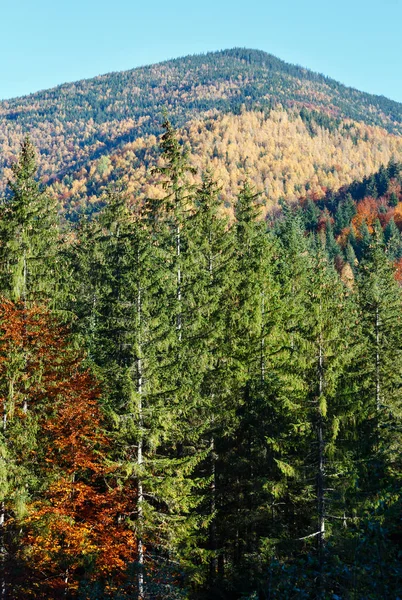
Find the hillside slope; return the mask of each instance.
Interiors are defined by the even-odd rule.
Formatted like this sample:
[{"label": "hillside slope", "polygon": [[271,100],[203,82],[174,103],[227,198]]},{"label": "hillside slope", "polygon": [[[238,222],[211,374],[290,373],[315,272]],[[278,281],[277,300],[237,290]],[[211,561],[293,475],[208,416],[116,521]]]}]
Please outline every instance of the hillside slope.
[{"label": "hillside slope", "polygon": [[[381,128],[348,121],[331,130],[313,122],[306,123],[296,110],[275,109],[266,114],[256,111],[246,111],[239,115],[218,115],[214,118],[193,120],[182,129],[182,139],[191,149],[191,161],[198,171],[193,180],[200,181],[201,172],[210,167],[219,182],[227,210],[231,212],[232,203],[245,178],[250,178],[261,195],[265,214],[283,198],[294,200],[302,198],[321,199],[330,190],[335,190],[371,174],[394,158],[402,161],[402,137],[389,134]],[[126,144],[119,150],[91,161],[73,174],[52,183],[52,188],[66,211],[90,213],[98,209],[103,192],[111,182],[123,179],[133,198],[156,197],[162,193],[150,166],[158,164],[158,136],[150,135]]]},{"label": "hillside slope", "polygon": [[[397,150],[402,129],[402,104],[346,87],[327,77],[284,62],[269,54],[254,50],[234,49],[197,56],[191,56],[129,71],[105,75],[0,103],[0,188],[4,189],[9,165],[17,153],[22,135],[28,132],[40,153],[41,175],[51,182],[60,182],[64,188],[72,185],[73,180],[89,176],[94,161],[121,153],[139,140],[144,147],[139,154],[146,155],[150,137],[160,134],[161,113],[166,108],[175,125],[191,128],[209,120],[225,123],[225,115],[241,118],[243,112],[259,111],[266,121],[273,109],[290,111],[290,120],[301,119],[309,138],[320,136],[320,130],[333,134],[337,131],[357,147],[361,138],[355,134],[363,125],[376,130],[375,142],[369,130],[363,132],[363,138],[368,144],[367,152],[352,158],[357,170],[351,177],[367,174],[367,162],[373,162],[373,168],[378,168],[378,160],[367,161],[367,154],[376,148],[381,153],[378,137],[390,139],[391,152]],[[294,188],[306,183],[302,176],[290,186],[267,183],[263,176],[254,177],[254,166],[263,171],[283,152],[276,147],[271,151],[263,148],[267,161],[249,161],[248,169],[258,185],[262,185],[268,200],[276,201],[283,193],[294,193]],[[325,168],[338,171],[339,156],[328,157]],[[237,136],[234,144],[252,146],[254,142]],[[229,159],[226,168],[230,179],[236,179]],[[335,181],[336,185],[350,182],[350,179]],[[215,143],[205,135],[206,144]],[[107,161],[99,170],[107,171]],[[288,142],[278,140],[279,148]],[[73,196],[70,188],[65,197]],[[318,185],[326,185],[325,181],[317,181]],[[387,151],[381,160],[389,158]],[[94,191],[89,185],[89,196]]]}]

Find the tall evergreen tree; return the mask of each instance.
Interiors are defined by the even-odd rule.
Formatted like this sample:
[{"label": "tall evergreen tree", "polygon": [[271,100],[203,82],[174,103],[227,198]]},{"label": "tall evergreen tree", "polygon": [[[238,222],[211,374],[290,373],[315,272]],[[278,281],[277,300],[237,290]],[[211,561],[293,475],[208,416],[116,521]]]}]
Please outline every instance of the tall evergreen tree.
[{"label": "tall evergreen tree", "polygon": [[[254,192],[249,183],[245,182],[239,194],[235,208],[235,221],[232,227],[236,242],[235,269],[229,300],[227,323],[227,349],[232,371],[231,408],[233,417],[231,429],[219,444],[222,475],[220,484],[225,490],[225,496],[220,508],[221,517],[218,529],[218,537],[224,541],[222,549],[222,567],[219,573],[222,587],[228,589],[232,587],[249,594],[260,579],[263,565],[259,559],[260,539],[267,535],[272,525],[271,519],[266,518],[264,507],[270,496],[267,483],[272,476],[271,467],[272,456],[267,455],[266,438],[270,431],[271,409],[273,398],[273,359],[279,342],[276,328],[280,317],[278,288],[274,278],[275,246],[272,238],[267,233],[265,223],[259,220],[258,194]],[[248,573],[247,579],[241,576],[242,571]]]},{"label": "tall evergreen tree", "polygon": [[[80,283],[84,288],[82,296],[87,297],[81,319],[84,324],[92,359],[105,391],[105,405],[116,444],[114,456],[122,464],[122,475],[133,479],[136,485],[136,517],[134,525],[137,533],[136,587],[138,598],[148,597],[152,587],[151,575],[161,569],[161,578],[168,575],[164,563],[168,556],[176,556],[186,536],[194,534],[193,522],[189,515],[197,499],[190,499],[192,463],[196,464],[203,458],[176,451],[185,438],[182,429],[184,406],[179,404],[180,394],[171,371],[178,372],[177,356],[171,349],[177,350],[177,321],[172,316],[171,303],[176,301],[176,278],[172,276],[163,246],[165,230],[161,220],[153,230],[149,226],[148,205],[129,208],[127,193],[117,190],[109,193],[105,208],[97,222],[83,228],[84,237],[77,244],[83,253],[77,265]],[[166,564],[172,569],[169,559]]]},{"label": "tall evergreen tree", "polygon": [[358,429],[353,450],[356,485],[350,492],[358,518],[356,528],[357,543],[355,547],[353,579],[356,594],[366,594],[371,589],[376,597],[393,596],[401,581],[401,573],[399,569],[387,570],[389,576],[385,575],[385,564],[395,564],[398,548],[393,545],[390,538],[391,531],[395,530],[395,515],[398,508],[395,492],[400,486],[400,467],[399,463],[401,407],[400,403],[402,347],[401,328],[401,292],[395,279],[393,269],[386,255],[381,233],[377,226],[359,268],[357,279],[357,299],[361,328],[360,351],[352,367],[356,378],[354,402]]},{"label": "tall evergreen tree", "polygon": [[57,290],[56,270],[58,230],[56,204],[36,180],[37,168],[35,150],[28,136],[23,141],[18,161],[12,165],[13,176],[9,183],[10,194],[4,198],[0,206],[0,221],[1,235],[0,258],[2,269],[1,286],[3,293],[14,300],[21,300],[26,303],[54,298]]},{"label": "tall evergreen tree", "polygon": [[327,218],[326,222],[325,235],[325,245],[326,251],[331,261],[334,261],[341,253],[340,248],[335,239],[334,234],[333,227],[330,218]]},{"label": "tall evergreen tree", "polygon": [[402,237],[400,232],[395,223],[394,219],[392,217],[384,230],[384,239],[386,246],[388,256],[391,261],[399,260],[402,256]]},{"label": "tall evergreen tree", "polygon": [[199,509],[209,522],[208,532],[204,543],[200,540],[198,550],[205,549],[205,580],[211,593],[216,583],[220,553],[223,540],[218,536],[219,514],[226,490],[222,485],[222,469],[220,441],[230,429],[233,417],[232,398],[230,392],[233,382],[227,327],[229,300],[234,278],[234,238],[227,219],[222,213],[222,204],[219,187],[208,172],[203,177],[202,186],[196,191],[195,210],[188,224],[190,231],[188,238],[189,271],[186,289],[188,312],[192,314],[190,336],[186,336],[188,343],[187,351],[193,364],[186,367],[192,370],[195,366],[201,374],[198,405],[193,425],[204,441],[203,445],[208,444],[210,449],[208,456],[198,469],[210,482],[204,493]]},{"label": "tall evergreen tree", "polygon": [[349,193],[344,200],[340,202],[337,208],[335,215],[335,233],[338,234],[345,228],[350,226],[350,222],[356,213],[356,206],[350,193]]},{"label": "tall evergreen tree", "polygon": [[337,593],[337,582],[331,579],[331,568],[327,561],[331,558],[328,553],[327,546],[331,536],[336,539],[337,531],[342,531],[342,518],[345,514],[345,500],[342,493],[349,482],[339,475],[348,464],[338,437],[340,428],[349,418],[351,410],[350,402],[342,394],[341,384],[344,373],[354,353],[351,334],[351,329],[348,325],[350,314],[349,294],[319,249],[314,257],[310,288],[306,298],[308,316],[304,338],[306,342],[306,362],[304,374],[306,385],[307,418],[312,435],[311,450],[305,457],[303,467],[308,474],[315,470],[315,494],[317,505],[317,532],[319,589],[316,597],[326,598],[329,593]]},{"label": "tall evergreen tree", "polygon": [[275,459],[278,471],[272,490],[278,510],[276,521],[277,543],[267,541],[266,552],[271,564],[270,573],[271,583],[266,582],[264,587],[273,586],[272,597],[289,597],[297,589],[308,597],[323,597],[338,592],[336,578],[332,576],[334,568],[328,546],[333,545],[342,532],[342,517],[346,508],[344,492],[349,484],[349,477],[339,477],[350,464],[339,437],[340,428],[347,425],[352,409],[349,396],[342,395],[342,377],[354,351],[351,340],[349,292],[342,284],[320,246],[315,251],[304,235],[297,219],[289,212],[279,231],[283,252],[279,275],[284,296],[284,317],[282,323],[283,348],[278,355],[276,370],[280,379],[280,426],[269,441],[276,454]]}]

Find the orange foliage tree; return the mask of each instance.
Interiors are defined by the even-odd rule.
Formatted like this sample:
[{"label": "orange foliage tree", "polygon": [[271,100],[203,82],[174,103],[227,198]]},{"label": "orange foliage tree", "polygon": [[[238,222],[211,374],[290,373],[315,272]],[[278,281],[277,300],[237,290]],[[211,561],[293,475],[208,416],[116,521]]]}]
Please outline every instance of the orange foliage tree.
[{"label": "orange foliage tree", "polygon": [[360,234],[360,230],[363,223],[366,223],[369,231],[371,234],[373,231],[373,225],[375,221],[378,217],[378,207],[377,203],[375,199],[371,197],[367,197],[360,201],[357,205],[357,214],[353,217],[352,222],[352,226],[354,229],[355,233],[359,238]]},{"label": "orange foliage tree", "polygon": [[[13,597],[47,598],[52,597],[75,597],[80,587],[89,586],[95,579],[105,594],[112,595],[124,579],[127,565],[136,559],[135,533],[130,526],[130,518],[135,512],[135,490],[119,482],[116,465],[108,464],[107,453],[110,442],[102,427],[102,415],[99,405],[99,390],[90,372],[83,367],[83,359],[68,341],[66,333],[45,309],[37,307],[28,309],[3,300],[0,305],[0,402],[3,414],[2,442],[7,456],[5,475],[7,492],[4,496],[6,536],[9,541],[7,547],[8,560],[2,575],[5,585],[13,588]],[[27,496],[23,510],[16,509],[21,492]],[[15,432],[19,432],[19,440],[26,431],[26,442],[16,442]]]}]

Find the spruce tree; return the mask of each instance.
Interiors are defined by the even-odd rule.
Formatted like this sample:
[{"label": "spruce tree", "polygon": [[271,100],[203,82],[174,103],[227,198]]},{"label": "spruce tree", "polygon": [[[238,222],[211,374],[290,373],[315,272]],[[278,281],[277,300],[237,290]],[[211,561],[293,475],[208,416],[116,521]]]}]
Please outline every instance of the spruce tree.
[{"label": "spruce tree", "polygon": [[345,228],[350,226],[350,222],[356,213],[356,206],[350,193],[349,193],[344,200],[340,202],[337,208],[335,215],[335,226],[334,228],[337,235]]},{"label": "spruce tree", "polygon": [[57,290],[57,242],[58,236],[57,213],[55,203],[36,180],[37,166],[35,150],[28,136],[21,145],[21,151],[17,162],[12,165],[13,176],[9,183],[9,193],[3,200],[0,206],[0,221],[1,235],[0,258],[2,266],[1,289],[7,297],[27,303],[55,298]]},{"label": "spruce tree", "polygon": [[390,260],[394,262],[398,260],[402,257],[402,236],[392,217],[384,230],[384,239],[386,246],[387,253]]},{"label": "spruce tree", "polygon": [[[244,593],[250,593],[261,577],[263,566],[259,558],[260,539],[272,529],[271,519],[264,517],[264,506],[269,500],[268,482],[272,477],[271,465],[272,457],[267,454],[266,439],[271,430],[274,374],[272,374],[274,358],[279,342],[276,329],[280,317],[278,288],[274,278],[275,244],[272,238],[267,232],[265,223],[259,219],[258,196],[246,180],[237,198],[233,228],[236,244],[234,280],[229,298],[227,325],[228,350],[232,365],[231,411],[233,416],[231,431],[221,442],[221,462],[225,467],[221,485],[225,487],[225,494],[218,534],[224,541],[224,553],[222,559],[225,569],[221,569],[222,586],[233,586]],[[244,572],[249,573],[247,578],[241,577]]]},{"label": "spruce tree", "polygon": [[[176,278],[172,275],[163,244],[165,231],[162,222],[156,223],[149,218],[149,204],[130,207],[127,192],[116,189],[107,193],[106,206],[96,222],[85,226],[78,246],[83,254],[77,264],[79,279],[85,289],[76,297],[86,297],[82,312],[81,320],[85,325],[81,335],[87,336],[90,358],[103,385],[105,407],[115,442],[114,458],[122,464],[122,476],[132,479],[136,486],[136,517],[134,524],[137,534],[136,587],[138,598],[143,598],[152,593],[150,574],[160,570],[163,579],[173,567],[168,557],[178,557],[179,548],[186,536],[194,533],[194,517],[189,516],[194,502],[190,493],[192,464],[202,458],[177,452],[177,445],[183,443],[182,418],[178,389],[171,386],[177,368],[177,357],[172,351],[177,349],[177,320],[172,317],[171,303],[176,301]],[[146,560],[144,550],[145,545],[148,549]]]},{"label": "spruce tree", "polygon": [[320,213],[319,209],[312,199],[309,198],[303,211],[303,216],[305,224],[307,230],[311,231],[315,231],[318,224]]},{"label": "spruce tree", "polygon": [[331,261],[335,261],[336,258],[340,256],[341,252],[340,248],[335,239],[334,234],[333,227],[330,218],[327,218],[325,232],[325,245],[326,251]]},{"label": "spruce tree", "polygon": [[390,534],[395,528],[395,513],[398,509],[395,492],[400,485],[399,451],[400,445],[400,425],[401,411],[400,400],[402,344],[400,323],[401,319],[401,292],[395,279],[393,269],[386,255],[381,233],[377,226],[359,268],[357,279],[357,301],[360,325],[357,331],[360,350],[351,367],[351,373],[354,377],[354,402],[356,418],[356,430],[355,441],[351,448],[354,458],[355,486],[350,488],[349,494],[357,518],[355,532],[358,541],[354,551],[353,583],[356,594],[366,594],[371,589],[377,598],[391,596],[401,583],[401,573],[396,569],[388,570],[389,576],[385,576],[385,565],[395,564],[397,549],[391,542]]},{"label": "spruce tree", "polygon": [[[285,597],[297,589],[306,596],[321,597],[337,592],[336,579],[331,576],[334,568],[328,546],[333,545],[342,532],[342,519],[346,509],[345,491],[350,483],[350,477],[339,477],[339,472],[346,474],[350,459],[344,451],[339,432],[342,427],[346,427],[352,410],[349,396],[343,396],[342,389],[343,376],[354,352],[349,323],[351,317],[350,292],[344,287],[319,245],[316,249],[305,237],[297,217],[288,212],[285,221],[278,229],[282,249],[279,274],[283,296],[282,345],[277,357],[276,373],[280,383],[277,399],[277,431],[269,440],[277,467],[276,480],[271,488],[278,514],[275,521],[277,542],[267,540],[265,553],[271,564],[270,571],[275,591],[273,597]],[[280,574],[287,573],[285,580]]]},{"label": "spruce tree", "polygon": [[199,473],[204,473],[210,483],[204,491],[199,510],[209,522],[208,532],[204,544],[200,538],[197,552],[205,551],[205,581],[209,590],[215,586],[218,570],[218,558],[222,541],[218,536],[219,514],[225,492],[221,484],[222,477],[220,441],[231,425],[231,396],[229,391],[232,385],[231,365],[228,354],[227,316],[228,312],[228,301],[233,283],[234,257],[234,242],[233,233],[229,228],[228,219],[223,214],[223,207],[219,188],[210,173],[204,173],[201,187],[196,190],[195,211],[190,218],[188,225],[190,232],[188,237],[189,271],[186,289],[188,312],[192,314],[190,335],[187,348],[191,362],[201,372],[202,378],[200,383],[197,416],[193,423],[198,433],[209,445],[210,451],[205,461],[199,468]]},{"label": "spruce tree", "polygon": [[395,207],[397,206],[399,201],[398,197],[395,192],[392,192],[390,195],[388,202],[389,206],[391,207]]},{"label": "spruce tree", "polygon": [[308,409],[306,416],[314,438],[310,443],[315,452],[306,454],[304,467],[307,473],[315,471],[315,492],[317,504],[317,538],[319,586],[317,597],[324,598],[330,593],[337,593],[336,580],[331,580],[331,569],[328,562],[331,558],[327,550],[327,544],[331,537],[336,539],[337,531],[342,531],[342,518],[345,514],[345,502],[343,492],[349,481],[340,475],[348,463],[343,453],[341,442],[338,438],[341,427],[347,422],[351,412],[350,401],[342,395],[342,386],[343,376],[354,354],[350,327],[351,307],[349,300],[349,292],[340,281],[336,273],[327,262],[320,248],[314,256],[312,275],[310,282],[310,290],[306,297],[308,317],[304,334],[306,345],[306,365],[304,374],[307,394],[306,398]]},{"label": "spruce tree", "polygon": [[345,254],[346,260],[349,264],[352,269],[353,272],[355,272],[358,263],[357,259],[356,254],[353,247],[351,243],[349,242],[346,247]]}]

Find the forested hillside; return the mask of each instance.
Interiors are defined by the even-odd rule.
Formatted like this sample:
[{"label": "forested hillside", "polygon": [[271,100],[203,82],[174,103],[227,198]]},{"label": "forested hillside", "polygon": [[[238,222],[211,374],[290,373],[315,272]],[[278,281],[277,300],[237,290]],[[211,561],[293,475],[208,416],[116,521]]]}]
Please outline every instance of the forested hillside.
[{"label": "forested hillside", "polygon": [[[381,166],[378,171],[360,181],[354,181],[351,185],[340,188],[336,193],[328,191],[325,197],[314,201],[310,198],[302,199],[294,208],[298,213],[306,231],[316,233],[326,245],[327,252],[340,272],[346,263],[354,271],[370,242],[374,230],[384,244],[389,258],[397,267],[396,278],[401,281],[402,253],[402,176],[401,163],[390,161],[387,167]],[[273,213],[268,218],[274,227],[277,214]]]},{"label": "forested hillside", "polygon": [[[256,50],[234,49],[204,55],[187,57],[129,71],[105,75],[0,103],[0,187],[3,191],[22,138],[28,132],[40,153],[40,172],[46,181],[53,182],[55,198],[75,219],[77,212],[91,212],[102,188],[106,186],[110,177],[122,177],[124,173],[133,180],[132,189],[146,193],[153,180],[145,170],[154,162],[158,149],[155,136],[159,133],[163,109],[167,111],[173,123],[182,128],[183,139],[189,141],[194,153],[193,164],[214,162],[214,167],[225,188],[228,204],[233,202],[246,172],[261,191],[268,208],[275,205],[281,197],[325,194],[326,188],[336,189],[373,172],[393,156],[397,159],[401,155],[402,105],[382,97],[366,94],[344,86],[331,79],[296,66],[288,64],[271,55]],[[135,184],[141,178],[144,191]]]},{"label": "forested hillside", "polygon": [[[260,192],[263,205],[262,218],[282,200],[323,199],[329,191],[335,192],[343,185],[373,174],[380,166],[388,164],[391,159],[402,159],[402,137],[387,134],[383,129],[347,121],[337,126],[330,122],[324,127],[318,125],[312,114],[276,109],[267,114],[253,111],[192,122],[182,130],[181,142],[191,148],[190,161],[195,168],[192,180],[194,184],[200,184],[202,171],[212,167],[221,188],[225,201],[224,210],[233,217],[233,205],[244,180],[247,176]],[[90,214],[99,210],[101,196],[111,182],[124,179],[133,203],[142,202],[146,197],[160,195],[160,189],[151,170],[160,157],[157,136],[151,135],[127,144],[119,151],[91,162],[73,176],[68,176],[52,184],[52,191],[69,219],[76,219],[79,213]]]},{"label": "forested hillside", "polygon": [[[193,154],[205,168],[197,176],[194,162],[167,119],[155,153],[136,166],[152,181],[130,178],[111,159],[107,178],[114,183],[91,201],[97,209],[89,218],[61,219],[53,189],[39,186],[35,151],[29,139],[24,141],[0,206],[0,401],[3,414],[0,437],[0,594],[11,599],[39,598],[167,600],[397,599],[402,594],[401,453],[402,292],[400,285],[402,178],[395,145],[376,157],[365,147],[374,172],[356,182],[348,166],[350,185],[310,195],[306,185],[298,200],[292,192],[263,218],[264,196],[242,172],[232,182],[219,167],[219,153],[230,146],[221,133],[226,126],[254,127],[261,144],[270,142],[264,114],[244,113],[217,121],[216,141],[224,139],[211,161],[200,150],[213,131],[202,125],[189,130]],[[284,122],[293,137],[306,126],[304,118],[274,110],[278,131]],[[307,73],[305,80],[338,90],[331,81]],[[312,143],[323,134],[310,121]],[[291,153],[283,146],[293,182]],[[259,157],[244,149],[260,170]],[[387,158],[377,172],[373,164]],[[313,174],[311,190],[318,186]]]}]

